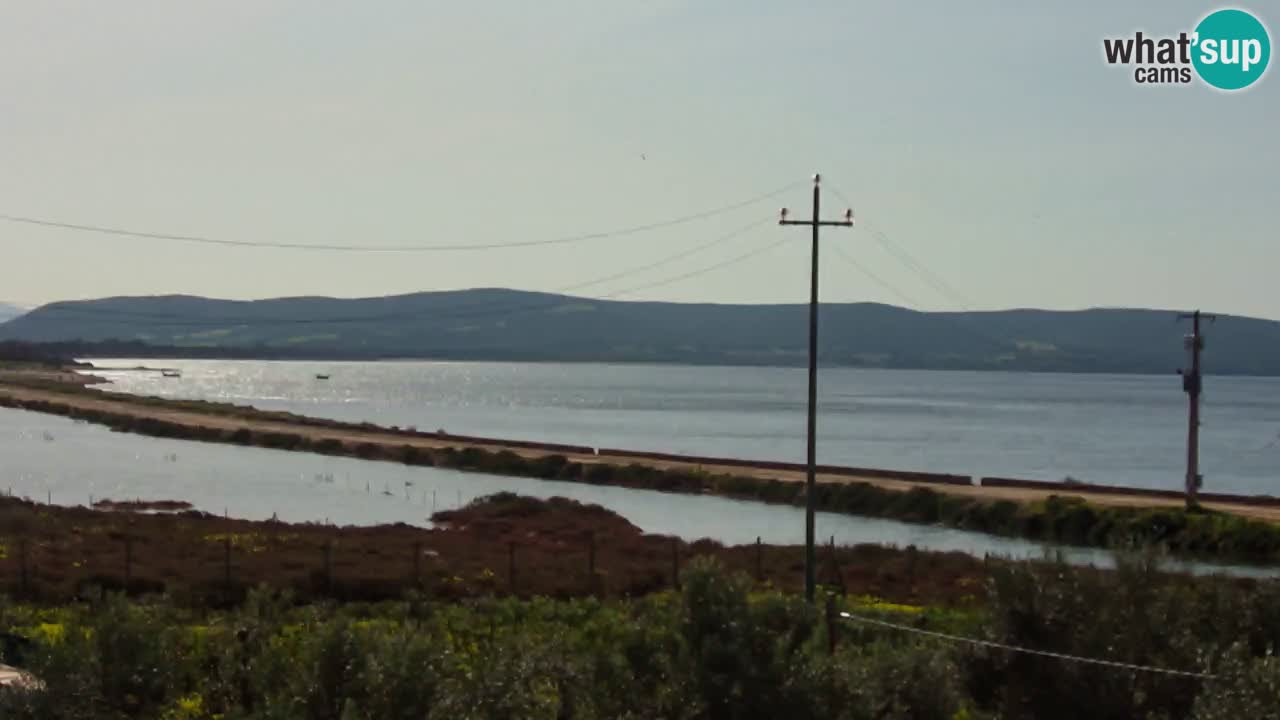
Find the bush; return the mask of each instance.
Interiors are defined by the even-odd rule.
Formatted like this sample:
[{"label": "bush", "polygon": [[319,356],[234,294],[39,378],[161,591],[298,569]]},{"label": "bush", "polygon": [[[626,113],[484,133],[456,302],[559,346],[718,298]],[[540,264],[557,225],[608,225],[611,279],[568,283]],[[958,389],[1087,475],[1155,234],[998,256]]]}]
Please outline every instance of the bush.
[{"label": "bush", "polygon": [[685,570],[683,582],[681,633],[686,648],[684,662],[707,718],[772,717],[796,717],[809,714],[802,710],[811,703],[798,688],[789,686],[785,679],[807,661],[801,651],[813,630],[815,618],[810,608],[794,596],[755,607],[747,602],[751,581],[742,574],[728,574],[710,557],[695,558]]},{"label": "bush", "polygon": [[483,449],[474,446],[470,446],[456,452],[455,466],[461,469],[474,470],[483,470],[490,464],[490,453]]},{"label": "bush", "polygon": [[343,453],[344,447],[343,443],[339,439],[328,437],[315,441],[311,446],[312,450],[316,452],[331,455],[338,455]]},{"label": "bush", "polygon": [[304,442],[304,438],[300,434],[277,432],[266,432],[257,435],[257,444],[268,448],[286,450],[292,450],[296,448]]},{"label": "bush", "polygon": [[1205,691],[1196,698],[1191,716],[1192,720],[1211,720],[1274,719],[1280,717],[1280,660],[1270,655],[1256,660],[1250,657],[1242,648],[1233,648],[1226,661],[1219,669],[1219,680],[1206,686]]},{"label": "bush", "polygon": [[585,471],[583,477],[583,481],[590,484],[606,485],[612,484],[615,478],[614,466],[606,464],[590,464],[585,466]]},{"label": "bush", "polygon": [[556,454],[537,457],[533,460],[531,466],[532,475],[539,478],[546,479],[554,479],[559,477],[568,463],[567,459],[564,455]]},{"label": "bush", "polygon": [[893,720],[972,718],[971,705],[964,687],[962,670],[949,648],[913,643],[902,646],[880,641],[843,647],[834,658],[824,664],[824,686],[819,695],[828,701],[819,716],[825,718],[881,718]]},{"label": "bush", "polygon": [[401,446],[399,453],[399,458],[401,462],[407,465],[422,466],[430,466],[434,464],[433,458],[430,452],[408,444]]},{"label": "bush", "polygon": [[[164,603],[133,604],[115,595],[96,607],[37,608],[0,604],[0,630],[21,630],[35,641],[23,658],[44,688],[0,690],[0,716],[8,720],[94,720],[104,718],[265,720],[471,718],[687,718],[691,720],[777,718],[938,718],[1194,718],[1208,720],[1274,717],[1280,702],[1280,666],[1268,651],[1280,645],[1280,583],[1242,584],[1157,574],[1154,556],[1137,556],[1112,572],[1050,564],[992,563],[985,609],[907,612],[879,603],[852,608],[893,622],[1040,650],[1218,675],[1212,682],[976,647],[863,624],[841,626],[837,651],[829,655],[821,616],[797,596],[750,592],[750,581],[707,558],[693,558],[684,570],[684,591],[625,602],[486,599],[451,605],[416,595],[402,601],[296,606],[292,597],[257,590],[238,608],[218,613],[184,612]],[[521,512],[520,498],[505,496],[496,500],[504,512]]]}]

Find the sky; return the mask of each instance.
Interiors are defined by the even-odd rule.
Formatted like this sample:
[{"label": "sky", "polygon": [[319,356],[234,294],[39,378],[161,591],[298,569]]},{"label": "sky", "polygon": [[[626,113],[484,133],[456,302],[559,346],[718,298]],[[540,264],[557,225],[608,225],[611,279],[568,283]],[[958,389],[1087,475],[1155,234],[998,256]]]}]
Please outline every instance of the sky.
[{"label": "sky", "polygon": [[[295,295],[366,296],[475,287],[557,290],[655,263],[760,220],[749,232],[669,263],[582,289],[582,295],[706,302],[805,302],[808,295],[809,233],[774,223],[780,205],[807,219],[812,173],[822,172],[824,215],[838,216],[849,199],[859,225],[823,231],[821,295],[824,301],[877,301],[931,310],[1124,306],[1192,309],[1280,319],[1274,276],[1280,265],[1280,77],[1274,67],[1253,89],[1228,95],[1200,85],[1144,87],[1102,59],[1102,38],[1185,31],[1218,5],[1201,2],[906,2],[717,0],[524,0],[329,2],[306,0],[0,1],[0,214],[257,243],[355,245],[475,245],[552,239],[666,221],[788,189],[757,203],[696,221],[591,241],[499,250],[402,253],[311,251],[196,245],[0,222],[0,300],[28,304],[102,296],[182,293],[241,299]],[[1280,4],[1251,6],[1277,35]],[[764,247],[770,248],[717,270],[691,275]]]}]

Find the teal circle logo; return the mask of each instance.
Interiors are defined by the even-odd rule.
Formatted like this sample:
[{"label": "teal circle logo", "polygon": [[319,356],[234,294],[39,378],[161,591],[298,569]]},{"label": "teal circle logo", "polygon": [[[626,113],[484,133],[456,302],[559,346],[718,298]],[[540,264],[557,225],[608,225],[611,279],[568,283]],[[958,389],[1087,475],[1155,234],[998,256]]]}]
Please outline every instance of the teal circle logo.
[{"label": "teal circle logo", "polygon": [[1263,76],[1269,63],[1271,47],[1270,37],[1266,28],[1254,15],[1240,9],[1222,9],[1207,15],[1196,27],[1193,41],[1192,62],[1201,79],[1212,87],[1228,91],[1239,90],[1250,86]]}]

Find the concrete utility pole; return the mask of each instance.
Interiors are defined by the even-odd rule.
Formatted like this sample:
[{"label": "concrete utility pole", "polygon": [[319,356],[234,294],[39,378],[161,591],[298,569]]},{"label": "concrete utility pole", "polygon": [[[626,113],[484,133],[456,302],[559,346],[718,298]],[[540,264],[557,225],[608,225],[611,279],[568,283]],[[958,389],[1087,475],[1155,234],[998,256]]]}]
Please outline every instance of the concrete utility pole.
[{"label": "concrete utility pole", "polygon": [[806,504],[805,592],[808,603],[814,602],[816,587],[815,552],[816,441],[817,363],[819,253],[819,228],[823,226],[836,226],[849,227],[853,225],[852,209],[847,209],[843,219],[838,221],[824,221],[820,219],[820,175],[815,174],[813,180],[812,216],[810,220],[789,220],[786,207],[781,210],[780,225],[803,225],[812,227],[811,274],[811,284],[809,318],[809,343]]},{"label": "concrete utility pole", "polygon": [[1185,313],[1178,316],[1182,320],[1190,319],[1193,323],[1193,332],[1185,338],[1185,343],[1190,353],[1191,365],[1190,370],[1180,370],[1183,380],[1183,388],[1189,398],[1188,421],[1187,461],[1185,482],[1186,508],[1192,510],[1199,507],[1197,495],[1203,479],[1199,472],[1199,455],[1200,397],[1202,389],[1201,354],[1205,344],[1201,331],[1201,318],[1216,320],[1216,316],[1205,316],[1198,310],[1192,313]]}]

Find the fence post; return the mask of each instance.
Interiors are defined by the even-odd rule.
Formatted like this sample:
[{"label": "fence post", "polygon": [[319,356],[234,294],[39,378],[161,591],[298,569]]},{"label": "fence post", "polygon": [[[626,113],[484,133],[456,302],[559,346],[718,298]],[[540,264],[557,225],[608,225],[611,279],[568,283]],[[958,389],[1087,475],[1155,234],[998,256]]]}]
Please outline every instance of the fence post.
[{"label": "fence post", "polygon": [[837,643],[837,627],[836,620],[835,599],[833,594],[828,593],[826,600],[826,620],[828,640],[828,654],[834,655]]},{"label": "fence post", "polygon": [[673,537],[671,541],[672,577],[672,584],[675,589],[679,590],[681,586],[680,582],[679,563],[679,542],[678,538]]},{"label": "fence post", "polygon": [[331,593],[332,589],[332,568],[331,564],[332,546],[332,539],[326,538],[323,546],[324,572],[324,583],[326,593]]},{"label": "fence post", "polygon": [[22,595],[27,595],[29,588],[28,546],[28,540],[24,537],[19,540],[20,554],[20,584]]},{"label": "fence post", "polygon": [[415,588],[420,587],[421,583],[420,576],[420,560],[422,553],[422,545],[421,541],[415,541],[413,548],[413,585]]},{"label": "fence post", "polygon": [[509,541],[508,546],[508,566],[509,588],[510,594],[514,596],[517,590],[516,575],[515,550],[515,541]]},{"label": "fence post", "polygon": [[224,538],[224,584],[228,602],[230,602],[232,594],[232,581],[231,562],[232,542],[229,532]]},{"label": "fence post", "polygon": [[829,548],[831,568],[832,568],[833,579],[842,597],[846,594],[846,589],[843,577],[843,572],[840,565],[837,554],[834,536],[831,536]]},{"label": "fence post", "polygon": [[761,537],[757,536],[755,547],[756,551],[755,556],[755,561],[756,579],[758,583],[763,580],[762,559],[762,546]]},{"label": "fence post", "polygon": [[132,537],[126,535],[124,539],[125,547],[125,574],[124,591],[127,597],[131,586],[132,572],[132,562],[133,554],[132,549],[133,545],[133,541]]}]

